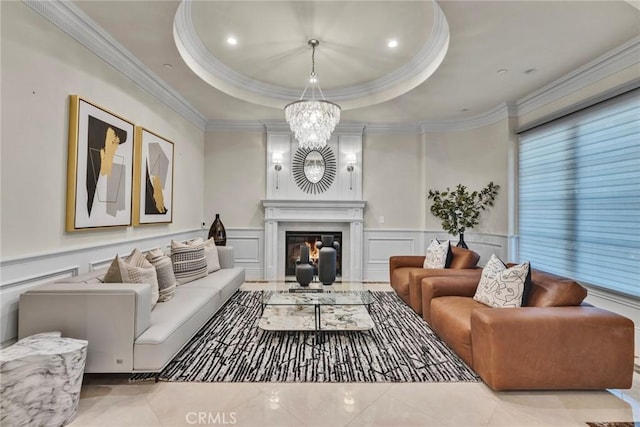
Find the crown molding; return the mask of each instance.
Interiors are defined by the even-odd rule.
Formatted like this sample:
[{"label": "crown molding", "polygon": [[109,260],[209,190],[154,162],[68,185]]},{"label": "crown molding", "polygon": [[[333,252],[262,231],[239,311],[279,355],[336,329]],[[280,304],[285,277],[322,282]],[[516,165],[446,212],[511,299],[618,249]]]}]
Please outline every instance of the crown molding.
[{"label": "crown molding", "polygon": [[635,37],[622,45],[589,62],[583,66],[526,96],[516,101],[517,112],[520,116],[534,111],[548,104],[558,100],[574,92],[631,66],[636,65],[640,62],[640,37]]},{"label": "crown molding", "polygon": [[333,134],[338,135],[352,135],[356,134],[359,135],[363,135],[365,127],[364,123],[353,122],[349,123],[342,123],[337,125],[335,130]]},{"label": "crown molding", "polygon": [[267,127],[264,122],[255,120],[211,120],[207,122],[205,129],[206,132],[264,132]]},{"label": "crown molding", "polygon": [[401,134],[420,135],[420,123],[366,123],[364,131],[365,135],[388,134]]},{"label": "crown molding", "polygon": [[[367,135],[380,134],[409,134],[418,135],[433,132],[445,132],[469,130],[484,127],[517,115],[515,106],[508,103],[503,103],[484,113],[464,119],[435,121],[426,121],[414,123],[375,123],[355,122],[338,124],[333,134],[349,134],[358,133]],[[290,128],[285,122],[279,121],[208,121],[206,132],[251,131],[265,130],[270,133],[290,133]]]},{"label": "crown molding", "polygon": [[[366,124],[360,123],[343,123],[337,125],[332,135],[352,135],[357,134],[362,135]],[[262,124],[265,131],[272,134],[275,133],[280,133],[291,134],[290,126],[287,123],[279,121],[266,121]],[[248,122],[242,130],[246,130],[252,127]],[[216,127],[213,131],[217,131],[221,128]]]},{"label": "crown molding", "polygon": [[507,103],[503,103],[483,113],[464,119],[456,119],[436,121],[424,121],[419,124],[420,134],[433,133],[470,130],[487,126],[508,118],[517,116],[517,110],[513,104]]},{"label": "crown molding", "polygon": [[51,0],[47,1],[29,0],[23,0],[24,3],[107,63],[133,81],[171,109],[203,131],[208,120],[184,98],[164,82],[130,52],[114,39],[87,15],[70,1]]}]

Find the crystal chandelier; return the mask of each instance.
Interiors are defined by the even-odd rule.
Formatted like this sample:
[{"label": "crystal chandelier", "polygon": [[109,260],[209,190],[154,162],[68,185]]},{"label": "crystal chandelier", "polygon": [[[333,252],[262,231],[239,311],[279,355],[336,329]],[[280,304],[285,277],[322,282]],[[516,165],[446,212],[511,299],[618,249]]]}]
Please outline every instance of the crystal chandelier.
[{"label": "crystal chandelier", "polygon": [[[285,116],[286,120],[299,143],[299,148],[319,149],[325,146],[340,119],[340,107],[336,104],[325,100],[319,85],[317,75],[315,72],[315,49],[319,44],[319,40],[312,39],[307,42],[312,48],[312,66],[309,80],[299,100],[291,103],[285,106]],[[311,99],[305,101],[304,96],[310,84],[311,86]],[[322,99],[315,99],[316,87]]]}]

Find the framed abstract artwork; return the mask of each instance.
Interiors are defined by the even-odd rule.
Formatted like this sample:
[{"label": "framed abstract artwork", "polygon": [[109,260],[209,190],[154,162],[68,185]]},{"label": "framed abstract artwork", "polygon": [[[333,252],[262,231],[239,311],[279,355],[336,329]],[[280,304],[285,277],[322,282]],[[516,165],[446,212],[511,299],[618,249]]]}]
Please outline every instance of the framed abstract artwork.
[{"label": "framed abstract artwork", "polygon": [[70,95],[70,102],[67,178],[66,228],[68,232],[106,227],[127,226],[132,224],[132,194],[134,143],[134,124],[111,112],[76,95]]},{"label": "framed abstract artwork", "polygon": [[174,143],[142,127],[136,126],[135,131],[135,154],[133,219],[134,225],[172,223],[173,193]]}]

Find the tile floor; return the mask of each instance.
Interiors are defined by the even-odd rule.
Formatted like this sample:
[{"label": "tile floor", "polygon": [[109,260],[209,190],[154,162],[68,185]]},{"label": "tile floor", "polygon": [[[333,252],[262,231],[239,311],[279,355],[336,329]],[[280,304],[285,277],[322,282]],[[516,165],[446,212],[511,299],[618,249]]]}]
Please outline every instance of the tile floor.
[{"label": "tile floor", "polygon": [[[327,384],[305,383],[128,383],[128,375],[107,375],[87,374],[84,379],[78,414],[71,426],[105,426],[114,427],[226,425],[243,426],[386,426],[586,426],[586,421],[635,421],[640,427],[640,374],[635,374],[633,388],[629,390],[540,392],[494,392],[482,383],[349,383]],[[388,284],[371,284],[373,290],[388,290]],[[242,289],[252,289],[260,284],[244,284]]]}]

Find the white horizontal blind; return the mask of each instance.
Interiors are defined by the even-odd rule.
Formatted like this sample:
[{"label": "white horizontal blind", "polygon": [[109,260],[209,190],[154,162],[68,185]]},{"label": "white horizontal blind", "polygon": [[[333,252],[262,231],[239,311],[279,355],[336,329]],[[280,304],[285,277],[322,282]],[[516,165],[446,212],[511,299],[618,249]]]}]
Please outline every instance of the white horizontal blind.
[{"label": "white horizontal blind", "polygon": [[531,261],[532,268],[563,275],[588,284],[602,287],[640,298],[640,89],[628,93],[525,132],[520,135],[519,163],[519,261]]}]

